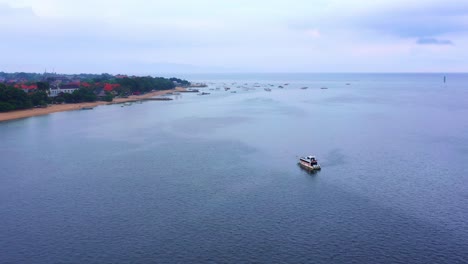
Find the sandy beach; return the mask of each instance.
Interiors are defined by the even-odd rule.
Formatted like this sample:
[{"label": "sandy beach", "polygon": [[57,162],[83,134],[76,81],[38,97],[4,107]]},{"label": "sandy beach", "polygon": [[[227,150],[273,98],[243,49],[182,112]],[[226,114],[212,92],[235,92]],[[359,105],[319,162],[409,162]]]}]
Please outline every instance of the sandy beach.
[{"label": "sandy beach", "polygon": [[162,95],[176,91],[181,91],[186,89],[178,86],[177,88],[169,90],[151,92],[143,95],[133,95],[126,98],[116,98],[111,102],[107,102],[101,101],[86,103],[68,104],[52,105],[45,108],[36,108],[0,113],[0,122],[5,121],[23,118],[42,115],[58,112],[76,110],[78,110],[84,107],[94,107],[100,105],[104,105],[120,103],[139,100],[156,96]]}]

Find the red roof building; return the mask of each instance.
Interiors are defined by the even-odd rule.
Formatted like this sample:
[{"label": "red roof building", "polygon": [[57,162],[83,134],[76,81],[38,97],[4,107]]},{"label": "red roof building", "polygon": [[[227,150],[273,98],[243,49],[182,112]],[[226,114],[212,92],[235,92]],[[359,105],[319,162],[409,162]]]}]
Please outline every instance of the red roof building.
[{"label": "red roof building", "polygon": [[111,91],[118,87],[120,87],[120,84],[115,84],[105,83],[104,86],[104,90],[107,91]]},{"label": "red roof building", "polygon": [[29,92],[37,89],[37,84],[17,84],[13,87],[21,89],[27,93]]}]

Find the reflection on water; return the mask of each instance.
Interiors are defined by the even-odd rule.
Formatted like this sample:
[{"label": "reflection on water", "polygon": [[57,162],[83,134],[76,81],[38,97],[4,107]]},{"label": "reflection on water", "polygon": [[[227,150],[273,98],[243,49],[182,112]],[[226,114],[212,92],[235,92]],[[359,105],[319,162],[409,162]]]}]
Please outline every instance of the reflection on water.
[{"label": "reflection on water", "polygon": [[[212,76],[210,89],[235,81],[241,85],[260,86],[256,90],[232,87],[236,94],[219,89],[204,97],[186,93],[177,100],[165,102],[147,102],[122,108],[118,106],[100,106],[91,111],[75,111],[0,123],[0,148],[3,154],[0,164],[0,232],[1,260],[7,263],[94,263],[177,262],[344,263],[352,261],[359,263],[461,263],[468,258],[467,190],[468,170],[464,164],[468,160],[467,137],[468,92],[463,89],[468,80],[466,75],[451,77],[451,83],[441,87],[437,75],[280,75]],[[323,168],[320,172],[309,174],[297,166],[298,156],[315,154]],[[262,90],[268,84],[272,92]],[[290,83],[282,89],[275,87]]]}]

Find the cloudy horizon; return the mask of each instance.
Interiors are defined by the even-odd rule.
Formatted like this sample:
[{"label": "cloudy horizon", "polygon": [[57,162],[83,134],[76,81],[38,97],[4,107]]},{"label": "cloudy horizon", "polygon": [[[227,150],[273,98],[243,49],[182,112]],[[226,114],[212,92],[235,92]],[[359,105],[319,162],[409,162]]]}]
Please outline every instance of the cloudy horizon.
[{"label": "cloudy horizon", "polygon": [[451,0],[401,1],[340,1],[336,0],[246,1],[181,0],[148,2],[141,0],[94,1],[86,0],[77,2],[64,0],[0,0],[0,23],[3,29],[3,35],[0,47],[2,54],[0,71],[13,72],[17,71],[40,72],[45,70],[66,73],[122,73],[137,74],[233,72],[468,72],[467,54],[463,49],[468,43],[468,4]]}]

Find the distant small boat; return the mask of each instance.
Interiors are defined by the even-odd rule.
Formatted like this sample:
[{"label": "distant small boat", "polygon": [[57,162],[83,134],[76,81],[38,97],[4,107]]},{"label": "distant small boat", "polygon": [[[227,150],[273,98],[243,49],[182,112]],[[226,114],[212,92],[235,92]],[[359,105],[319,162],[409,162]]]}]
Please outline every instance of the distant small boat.
[{"label": "distant small boat", "polygon": [[301,89],[308,89],[308,87],[301,87]]},{"label": "distant small boat", "polygon": [[123,104],[125,105],[123,106],[129,106],[133,104],[129,102],[127,102]]},{"label": "distant small boat", "polygon": [[223,88],[226,90],[224,91],[227,91],[231,89],[228,87]]},{"label": "distant small boat", "polygon": [[200,91],[197,89],[189,89],[187,90],[182,90],[179,92],[188,93],[197,93]]},{"label": "distant small boat", "polygon": [[346,85],[350,85],[350,83],[346,83]]},{"label": "distant small boat", "polygon": [[302,167],[309,170],[321,170],[321,168],[316,159],[315,156],[307,156],[305,157],[301,157],[298,164]]},{"label": "distant small boat", "polygon": [[279,88],[284,88],[284,87],[280,85],[280,86],[277,87]]},{"label": "distant small boat", "polygon": [[208,95],[211,93],[203,92],[202,93],[198,93],[198,95]]},{"label": "distant small boat", "polygon": [[319,89],[329,89],[326,87],[322,87]]},{"label": "distant small boat", "polygon": [[265,91],[271,92],[271,89],[269,88],[264,88]]},{"label": "distant small boat", "polygon": [[94,107],[82,107],[81,110],[90,110],[94,109]]},{"label": "distant small boat", "polygon": [[236,93],[236,91],[231,91],[231,93]]}]

